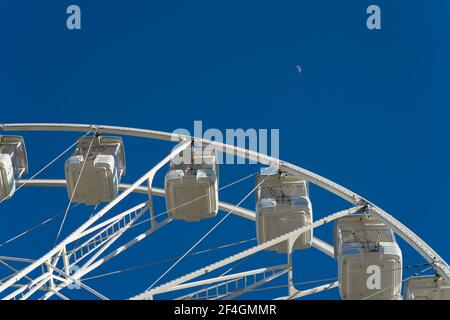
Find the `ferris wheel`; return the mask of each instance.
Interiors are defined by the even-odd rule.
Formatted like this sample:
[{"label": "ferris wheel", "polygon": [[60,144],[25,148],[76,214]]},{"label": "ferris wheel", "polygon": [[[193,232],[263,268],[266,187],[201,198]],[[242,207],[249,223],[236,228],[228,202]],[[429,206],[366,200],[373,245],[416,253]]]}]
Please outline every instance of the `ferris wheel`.
[{"label": "ferris wheel", "polygon": [[[11,272],[0,280],[0,298],[5,299],[70,299],[70,293],[67,289],[75,284],[99,299],[108,299],[108,293],[98,291],[84,281],[93,271],[106,264],[114,263],[115,257],[127,254],[128,249],[142,242],[176,219],[188,224],[209,219],[214,225],[201,237],[145,290],[127,299],[163,299],[168,292],[178,299],[196,300],[209,299],[217,300],[238,298],[277,279],[285,282],[284,295],[269,297],[275,299],[297,299],[328,290],[338,290],[342,299],[450,299],[450,266],[429,245],[394,217],[358,194],[326,178],[298,166],[264,154],[227,144],[184,135],[143,129],[100,125],[33,123],[31,124],[0,124],[0,213],[4,201],[14,201],[14,196],[22,187],[66,187],[69,200],[66,210],[58,216],[62,219],[55,244],[50,250],[36,259],[3,256],[0,249],[0,264]],[[257,244],[168,281],[164,282],[171,271],[232,214],[253,222]],[[28,175],[28,161],[24,138],[19,134],[26,131],[75,132],[81,134],[70,146],[35,174]],[[298,250],[316,250],[336,261],[337,277],[325,283],[300,289],[294,281],[294,274],[300,272],[292,262],[293,253]],[[134,161],[125,157],[126,148],[122,139],[126,136],[167,141],[169,153],[158,162],[142,169],[143,175],[131,184],[123,182],[128,166]],[[224,186],[219,185],[219,168],[218,153],[231,154],[261,163],[259,172],[243,177],[236,177],[236,181]],[[337,211],[319,219],[313,217],[314,204],[310,197],[310,183],[347,201],[347,209]],[[256,254],[268,250],[286,257],[286,263],[233,272],[232,265]],[[72,205],[94,207],[93,214],[65,237],[59,237]],[[402,272],[411,266],[404,266],[401,250],[396,240],[396,235],[401,238],[424,259],[421,270],[408,277]],[[256,181],[253,188],[239,201],[232,204],[221,201],[221,192],[228,187],[253,177]],[[39,179],[40,174],[61,158],[65,159],[65,179]],[[314,236],[314,230],[328,223],[334,223],[334,243],[330,244]],[[144,195],[144,201],[117,212],[126,199],[136,194]],[[143,232],[120,244],[118,240],[137,226],[147,226]],[[166,211],[155,213],[154,200],[157,196],[165,199]],[[255,210],[244,208],[241,204],[254,194],[256,199]],[[152,185],[157,172],[164,172],[164,184],[162,188]],[[11,246],[19,235],[7,241]],[[433,275],[423,275],[428,270],[434,271]],[[219,211],[226,213],[221,217],[217,216]]]}]

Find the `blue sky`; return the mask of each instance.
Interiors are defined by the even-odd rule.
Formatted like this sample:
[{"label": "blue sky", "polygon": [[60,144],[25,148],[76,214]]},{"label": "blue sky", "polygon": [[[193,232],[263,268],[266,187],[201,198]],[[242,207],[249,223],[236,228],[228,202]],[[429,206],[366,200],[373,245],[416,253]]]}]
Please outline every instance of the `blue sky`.
[{"label": "blue sky", "polygon": [[[450,185],[448,141],[448,75],[450,70],[448,26],[450,6],[447,1],[367,1],[246,1],[148,2],[150,1],[1,1],[0,6],[0,90],[1,122],[63,122],[107,124],[170,131],[179,128],[193,129],[193,120],[202,120],[204,128],[279,128],[281,158],[323,175],[351,189],[384,208],[417,233],[445,258],[450,259],[447,235],[450,218],[446,212]],[[22,189],[11,201],[1,204],[0,243],[24,229],[64,209],[68,201],[65,190]],[[106,272],[182,254],[218,220],[211,220],[196,224],[174,223],[97,273]],[[114,298],[128,297],[148,287],[170,264],[165,264],[90,281],[90,285]],[[170,144],[126,137],[125,143],[129,168],[125,181],[133,181],[168,152]],[[74,141],[78,134],[26,133],[31,172],[35,172]],[[0,247],[0,255],[39,257],[52,245],[59,223],[55,222],[14,243]],[[336,262],[310,249],[294,256],[298,271],[295,276],[299,282],[336,276]],[[206,248],[254,237],[255,229],[251,222],[231,217],[198,248]],[[312,195],[315,217],[319,218],[343,207],[343,202],[313,187]],[[188,258],[167,275],[166,280],[226,255],[226,250],[214,255]],[[222,166],[221,185],[258,170],[256,166]],[[382,12],[382,30],[371,31],[366,28],[366,7],[371,4],[380,5]],[[82,30],[68,31],[65,25],[68,4],[80,5],[82,13]],[[222,199],[235,204],[255,185],[252,180],[224,192]],[[91,209],[79,207],[70,214],[64,229],[64,235],[87,218]],[[281,262],[283,257],[263,253],[236,269],[265,265],[268,257]],[[423,262],[418,256],[402,244],[405,265]],[[41,176],[63,178],[63,160]],[[247,296],[257,298],[275,296],[284,292],[273,290]],[[317,232],[324,239],[331,240],[331,226]],[[336,298],[338,292],[330,292],[317,297]],[[91,297],[82,292],[69,292],[74,297]],[[144,198],[135,197],[126,204],[135,204]],[[243,205],[254,208],[252,196]],[[163,201],[156,210],[164,211]],[[161,186],[162,172],[156,182]],[[297,64],[302,67],[301,75],[297,71]]]}]

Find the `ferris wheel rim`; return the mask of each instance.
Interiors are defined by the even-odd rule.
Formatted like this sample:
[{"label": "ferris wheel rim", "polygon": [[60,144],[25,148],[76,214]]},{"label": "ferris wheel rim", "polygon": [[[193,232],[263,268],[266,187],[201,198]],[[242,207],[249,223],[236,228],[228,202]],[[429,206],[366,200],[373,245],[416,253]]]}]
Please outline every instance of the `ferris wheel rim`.
[{"label": "ferris wheel rim", "polygon": [[85,124],[55,123],[10,123],[6,124],[0,124],[0,133],[8,131],[15,131],[19,132],[26,131],[86,132],[94,131],[98,134],[106,133],[145,138],[150,139],[170,141],[174,142],[193,141],[210,146],[224,153],[232,153],[243,157],[249,159],[255,160],[262,164],[276,164],[284,171],[295,174],[300,175],[310,182],[319,186],[328,191],[333,193],[355,205],[365,205],[391,228],[398,235],[420,254],[425,260],[431,264],[438,274],[450,284],[450,267],[445,260],[441,257],[422,239],[398,220],[378,206],[356,193],[329,179],[294,164],[277,159],[270,156],[246,149],[218,142],[195,137],[154,130],[105,125]]}]

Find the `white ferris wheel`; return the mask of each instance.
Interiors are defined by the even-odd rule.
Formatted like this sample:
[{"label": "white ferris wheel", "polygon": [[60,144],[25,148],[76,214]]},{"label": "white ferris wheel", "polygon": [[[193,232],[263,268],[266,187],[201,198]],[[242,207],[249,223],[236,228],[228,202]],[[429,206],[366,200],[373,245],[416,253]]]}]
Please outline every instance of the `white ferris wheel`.
[{"label": "white ferris wheel", "polygon": [[[0,265],[10,272],[0,280],[0,298],[5,299],[70,299],[69,288],[75,284],[96,298],[108,300],[108,293],[96,290],[84,281],[92,272],[107,263],[114,263],[115,257],[127,254],[128,250],[165,227],[172,221],[181,220],[188,224],[210,218],[215,224],[145,290],[127,299],[163,299],[168,292],[178,299],[234,299],[266,285],[276,279],[284,281],[284,295],[266,298],[281,299],[297,299],[327,290],[338,290],[342,299],[450,299],[450,266],[429,245],[394,217],[358,194],[326,178],[293,164],[260,153],[214,141],[158,131],[114,126],[46,123],[0,125],[0,213],[3,201],[14,201],[14,194],[24,187],[59,187],[67,189],[69,204],[63,214],[58,236],[73,204],[99,207],[67,236],[60,238],[50,250],[36,259],[2,255],[0,246]],[[251,247],[165,282],[166,276],[179,262],[192,253],[194,249],[230,215],[253,221],[257,242]],[[230,185],[220,186],[217,153],[231,154],[261,163],[261,171],[250,176],[256,178],[255,186],[239,201],[232,204],[221,201],[221,191]],[[28,162],[24,139],[20,134],[26,131],[76,132],[81,135],[73,144],[36,173],[28,174]],[[126,160],[122,136],[130,136],[153,140],[165,140],[168,144],[168,154],[158,162],[142,169],[143,175],[134,182],[127,184],[121,181],[133,159]],[[292,262],[293,251],[317,250],[335,260],[337,267],[337,277],[327,282],[299,288],[292,278],[297,271]],[[313,218],[313,205],[309,196],[309,184],[313,184],[347,201],[349,207],[318,219]],[[286,257],[285,263],[278,265],[268,264],[257,268],[236,272],[228,267],[267,249]],[[401,238],[424,259],[423,268],[411,276],[405,276],[402,252],[396,241],[396,235]],[[65,179],[39,179],[40,174],[62,157],[65,161]],[[334,243],[330,244],[316,237],[313,230],[329,223],[334,223]],[[146,196],[141,203],[117,212],[117,207],[134,194]],[[118,240],[137,226],[145,227],[142,232],[121,244]],[[165,199],[166,211],[159,213],[154,211],[154,200],[157,196]],[[160,171],[164,173],[164,187],[153,186],[154,175]],[[256,199],[255,210],[244,208],[241,204],[253,194]],[[426,270],[434,270],[434,275],[423,275]],[[238,178],[231,185],[249,178]],[[221,218],[217,215],[220,210],[225,213]],[[7,241],[12,245],[16,237]]]}]

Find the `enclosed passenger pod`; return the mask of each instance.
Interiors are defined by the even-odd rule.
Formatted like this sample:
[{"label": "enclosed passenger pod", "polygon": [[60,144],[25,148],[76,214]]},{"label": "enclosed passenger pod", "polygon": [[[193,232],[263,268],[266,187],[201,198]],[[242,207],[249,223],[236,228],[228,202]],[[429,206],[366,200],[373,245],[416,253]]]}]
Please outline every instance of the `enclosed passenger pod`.
[{"label": "enclosed passenger pod", "polygon": [[26,150],[23,138],[19,136],[0,136],[0,201],[7,199],[13,196],[16,188],[16,180],[21,178],[21,176],[27,173],[27,159]]},{"label": "enclosed passenger pod", "polygon": [[450,288],[449,284],[445,282],[443,278],[439,276],[418,276],[407,280],[405,286],[404,293],[403,295],[405,300],[450,300]]},{"label": "enclosed passenger pod", "polygon": [[73,196],[73,202],[89,205],[96,205],[103,202],[108,202],[114,199],[118,194],[120,180],[125,175],[126,163],[123,142],[121,137],[96,136],[94,137],[85,137],[79,140],[77,147],[74,153],[65,163],[65,174],[69,198]]},{"label": "enclosed passenger pod", "polygon": [[[306,181],[298,176],[280,172],[273,168],[263,168],[256,182],[259,186],[256,190],[256,226],[258,243],[263,243],[294,230],[307,225],[311,223],[313,218],[312,207],[309,197],[308,185]],[[310,248],[312,241],[312,229],[302,234],[294,243],[293,250],[299,249]],[[275,250],[280,253],[287,253],[287,244],[284,242],[270,248],[269,250]]]},{"label": "enclosed passenger pod", "polygon": [[165,184],[166,204],[169,215],[174,219],[179,219],[190,222],[199,221],[202,219],[215,217],[218,211],[218,171],[217,158],[214,150],[197,148],[193,148],[186,151],[190,155],[186,155],[183,151],[181,159],[172,160],[169,165],[169,170],[165,176]]},{"label": "enclosed passenger pod", "polygon": [[402,281],[402,254],[392,230],[375,217],[369,214],[356,214],[338,219],[335,224],[334,233],[334,244],[335,254],[338,264],[339,285],[341,297],[347,300],[356,300],[365,299],[380,300],[401,299],[400,293]]}]

